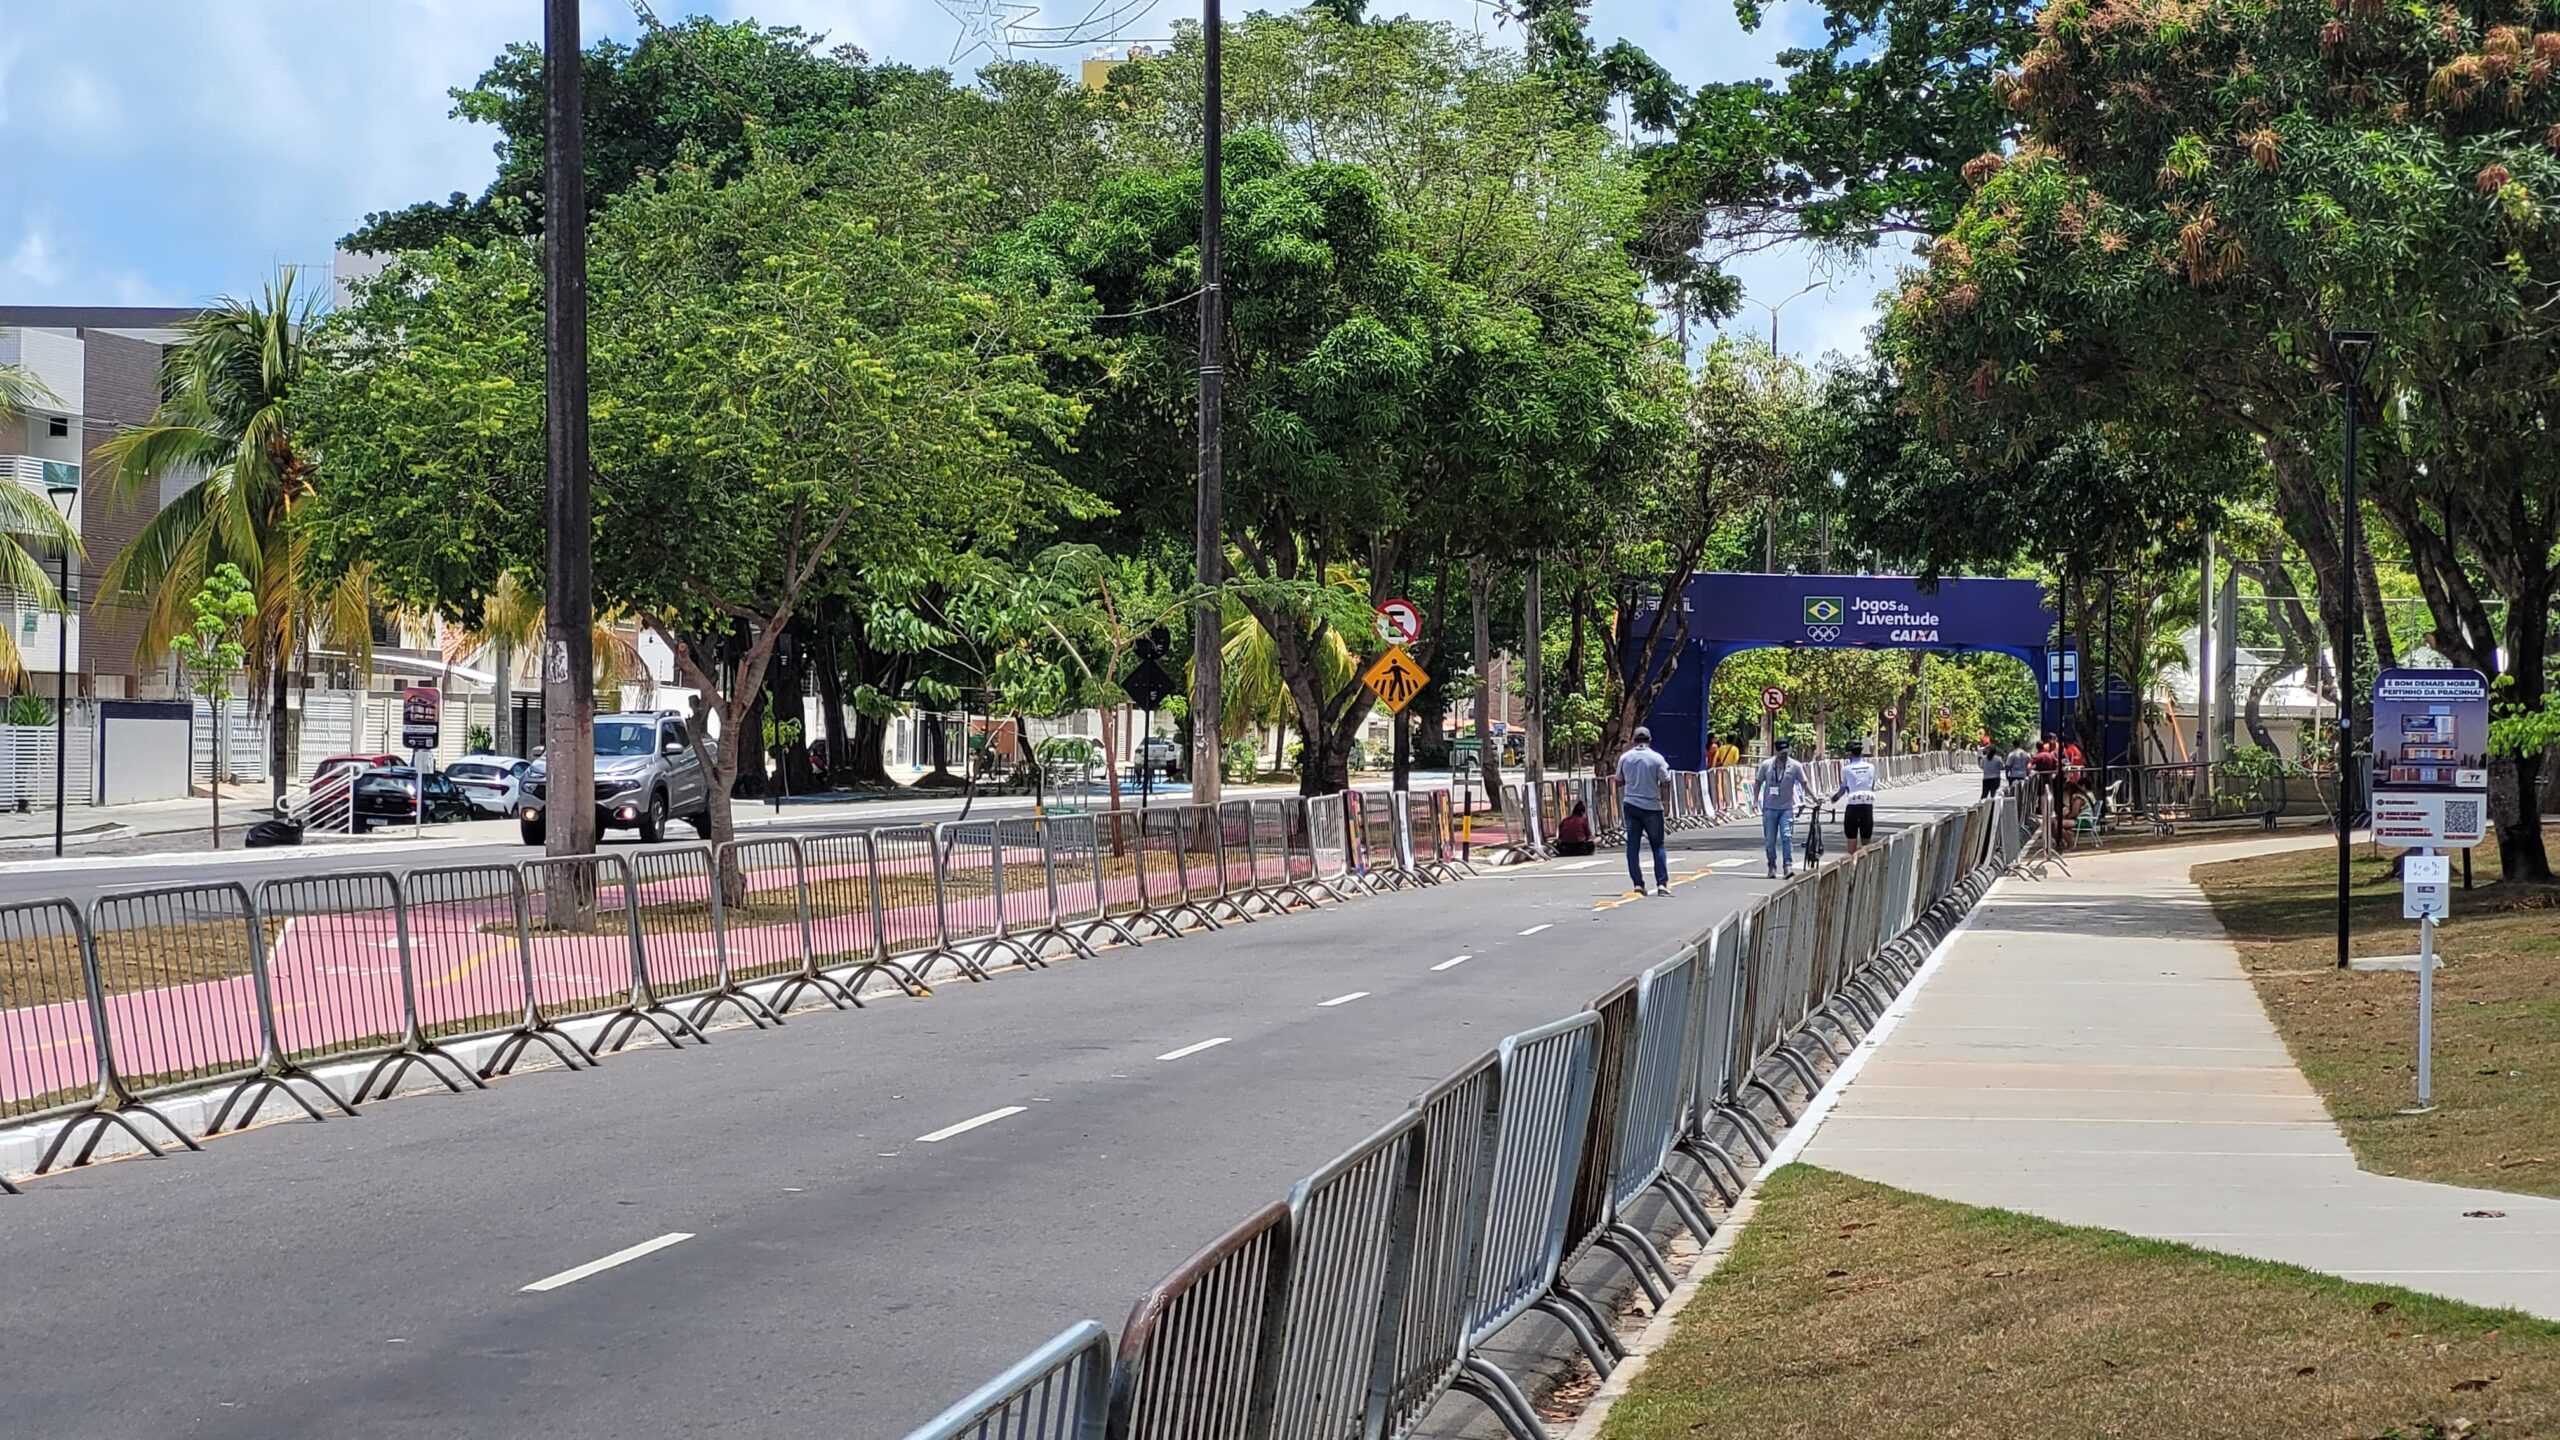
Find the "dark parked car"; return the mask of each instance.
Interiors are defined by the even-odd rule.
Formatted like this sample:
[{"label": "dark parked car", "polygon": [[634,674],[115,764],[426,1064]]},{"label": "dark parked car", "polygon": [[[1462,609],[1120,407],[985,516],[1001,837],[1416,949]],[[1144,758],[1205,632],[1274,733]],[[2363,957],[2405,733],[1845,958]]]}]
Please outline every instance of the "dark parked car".
[{"label": "dark parked car", "polygon": [[354,818],[358,830],[379,824],[413,824],[418,819],[419,789],[422,782],[425,794],[425,819],[429,823],[474,819],[473,806],[449,776],[440,771],[427,772],[423,777],[409,767],[377,767],[358,776],[354,788]]}]

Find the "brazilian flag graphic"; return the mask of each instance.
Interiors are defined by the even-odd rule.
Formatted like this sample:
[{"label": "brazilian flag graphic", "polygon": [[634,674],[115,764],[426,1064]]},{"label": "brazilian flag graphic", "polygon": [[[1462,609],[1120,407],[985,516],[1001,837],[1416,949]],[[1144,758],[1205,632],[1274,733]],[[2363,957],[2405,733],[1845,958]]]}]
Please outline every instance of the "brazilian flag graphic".
[{"label": "brazilian flag graphic", "polygon": [[1840,624],[1845,614],[1845,601],[1843,597],[1817,596],[1803,599],[1803,611],[1804,623],[1808,626]]}]

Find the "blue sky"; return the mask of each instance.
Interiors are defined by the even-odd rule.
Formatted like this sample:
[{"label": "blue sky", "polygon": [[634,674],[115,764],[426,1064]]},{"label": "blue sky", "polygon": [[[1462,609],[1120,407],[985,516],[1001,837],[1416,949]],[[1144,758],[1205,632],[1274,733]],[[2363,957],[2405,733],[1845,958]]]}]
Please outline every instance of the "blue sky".
[{"label": "blue sky", "polygon": [[[0,250],[0,304],[179,304],[256,289],[279,264],[328,264],[333,241],[369,212],[483,187],[492,169],[489,132],[448,118],[447,87],[468,84],[506,42],[539,38],[541,0],[0,0]],[[1780,0],[1761,32],[1744,34],[1723,0],[1683,4],[1598,0],[1590,7],[1595,34],[1635,39],[1688,83],[1772,72],[1774,53],[1817,27],[1819,11],[1800,0]],[[694,12],[804,26],[882,57],[933,65],[949,62],[961,26],[932,0],[654,0],[662,19]],[[1756,258],[1740,268],[1756,300],[1783,304],[1782,348],[1806,356],[1861,349],[1875,294],[1900,256],[1888,252],[1879,265],[1841,275],[1798,253]],[[1495,9],[1469,0],[1373,0],[1378,13],[1402,11],[1504,34]],[[628,0],[584,0],[586,34],[633,38],[640,27]],[[1163,0],[1131,21],[1124,38],[1162,36],[1175,14],[1197,14],[1190,0]],[[1071,0],[1022,17],[1023,25],[1067,25],[1095,10],[1093,0]],[[1767,334],[1769,313],[1749,306],[1732,324]],[[1787,300],[1812,280],[1828,288]]]}]

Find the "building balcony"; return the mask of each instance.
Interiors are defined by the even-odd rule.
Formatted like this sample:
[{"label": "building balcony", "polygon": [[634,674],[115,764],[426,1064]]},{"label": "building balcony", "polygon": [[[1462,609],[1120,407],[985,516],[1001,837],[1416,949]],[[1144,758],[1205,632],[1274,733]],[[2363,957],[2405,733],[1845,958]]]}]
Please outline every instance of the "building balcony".
[{"label": "building balcony", "polygon": [[74,462],[46,459],[29,455],[0,455],[0,473],[42,496],[55,487],[80,488],[82,467]]}]

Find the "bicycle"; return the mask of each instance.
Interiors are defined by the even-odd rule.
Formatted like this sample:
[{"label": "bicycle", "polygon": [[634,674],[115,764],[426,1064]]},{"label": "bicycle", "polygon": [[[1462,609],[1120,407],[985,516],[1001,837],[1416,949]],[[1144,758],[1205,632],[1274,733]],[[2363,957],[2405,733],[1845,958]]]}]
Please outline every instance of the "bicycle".
[{"label": "bicycle", "polygon": [[1809,806],[1806,834],[1800,853],[1804,866],[1808,871],[1819,867],[1823,853],[1822,838],[1822,815],[1825,802],[1817,799]]}]

